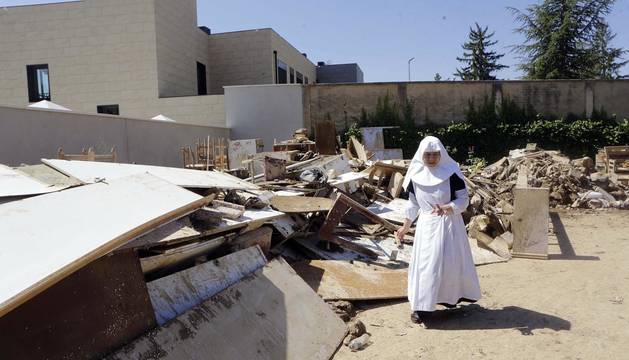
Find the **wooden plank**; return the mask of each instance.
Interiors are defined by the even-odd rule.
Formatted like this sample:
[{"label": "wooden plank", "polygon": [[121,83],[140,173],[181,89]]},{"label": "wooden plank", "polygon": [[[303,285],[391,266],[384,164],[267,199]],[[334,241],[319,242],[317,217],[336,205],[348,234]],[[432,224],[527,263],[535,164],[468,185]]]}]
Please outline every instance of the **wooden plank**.
[{"label": "wooden plank", "polygon": [[330,121],[320,121],[316,123],[315,134],[315,140],[318,152],[323,155],[336,155],[336,128],[334,122]]},{"label": "wooden plank", "polygon": [[129,249],[104,256],[82,268],[0,318],[0,346],[3,360],[42,359],[93,359],[101,357],[138,337],[156,325],[154,313],[149,297],[146,284],[135,253]]},{"label": "wooden plank", "polygon": [[407,281],[408,273],[407,269],[394,270],[378,265],[371,265],[367,263],[356,261],[351,262],[328,260],[313,260],[292,264],[295,270],[313,290],[325,300],[370,300],[407,298]]},{"label": "wooden plank", "polygon": [[186,262],[191,262],[196,258],[210,253],[217,249],[227,241],[226,236],[222,236],[214,238],[182,245],[165,250],[161,254],[147,257],[140,258],[142,270],[145,274],[150,274],[158,271],[172,268]]},{"label": "wooden plank", "polygon": [[402,190],[402,186],[404,179],[404,175],[398,172],[394,172],[391,176],[387,189],[392,198],[396,198],[401,194]]},{"label": "wooden plank", "polygon": [[328,198],[316,197],[305,197],[283,196],[274,196],[271,200],[271,206],[277,210],[286,213],[301,213],[325,211],[329,211],[334,204],[334,200]]},{"label": "wooden plank", "polygon": [[514,211],[512,223],[512,230],[514,238],[512,253],[512,257],[525,257],[529,258],[534,255],[544,258],[548,256],[548,230],[549,208],[549,189],[545,188],[514,188]]},{"label": "wooden plank", "polygon": [[345,324],[323,301],[292,269],[283,259],[277,258],[236,284],[183,314],[165,325],[150,332],[107,358],[111,360],[136,359],[145,358],[147,354],[157,354],[161,360],[183,359],[328,359],[332,356],[347,332]]},{"label": "wooden plank", "polygon": [[356,153],[358,159],[364,162],[368,161],[368,157],[366,151],[364,147],[354,136],[350,137],[350,140],[352,147]]},{"label": "wooden plank", "polygon": [[149,174],[137,174],[128,177],[75,188],[0,205],[0,238],[4,242],[0,254],[0,317],[85,265],[161,224],[171,221],[193,211],[207,203],[205,198]]},{"label": "wooden plank", "polygon": [[162,325],[182,314],[186,311],[236,283],[244,277],[264,266],[267,262],[259,247],[254,246],[173,274],[147,283],[148,291],[158,325]]},{"label": "wooden plank", "polygon": [[260,248],[265,255],[269,254],[271,246],[272,236],[273,230],[271,226],[263,226],[259,228],[245,233],[235,238],[229,242],[230,248],[233,250],[241,250],[249,247],[256,246],[260,247]]},{"label": "wooden plank", "polygon": [[245,210],[244,206],[231,203],[219,200],[213,200],[209,207],[211,210],[219,212],[221,216],[230,219],[238,219],[244,214]]},{"label": "wooden plank", "polygon": [[471,251],[475,265],[482,265],[502,262],[506,262],[509,260],[501,257],[492,251],[486,249],[479,246],[479,242],[473,237],[468,238],[470,246]]},{"label": "wooden plank", "polygon": [[68,186],[51,185],[43,183],[31,177],[26,174],[1,164],[0,165],[0,197],[11,197],[36,195],[58,191],[67,188]]},{"label": "wooden plank", "polygon": [[259,189],[256,185],[246,182],[231,175],[225,173],[213,171],[204,171],[176,168],[147,165],[143,165],[116,163],[110,163],[83,161],[73,161],[50,159],[42,159],[43,163],[69,176],[72,176],[86,183],[94,183],[104,179],[108,181],[119,178],[140,173],[150,173],[169,182],[183,187],[194,188],[215,188],[228,189],[251,190]]}]

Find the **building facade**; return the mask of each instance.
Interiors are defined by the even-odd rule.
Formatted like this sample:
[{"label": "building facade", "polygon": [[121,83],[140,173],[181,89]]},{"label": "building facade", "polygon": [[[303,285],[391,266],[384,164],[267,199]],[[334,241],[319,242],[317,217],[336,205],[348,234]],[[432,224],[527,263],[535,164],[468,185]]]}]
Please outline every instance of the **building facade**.
[{"label": "building facade", "polygon": [[0,105],[21,107],[40,100],[49,100],[81,113],[101,113],[146,119],[162,114],[179,122],[208,126],[225,127],[224,100],[222,94],[222,85],[272,84],[277,82],[277,63],[293,69],[310,82],[316,77],[314,64],[271,29],[265,29],[213,35],[197,27],[197,0],[84,0],[72,2],[0,8]]},{"label": "building facade", "polygon": [[364,81],[363,72],[357,63],[340,64],[325,64],[325,62],[319,62],[316,69],[317,83],[363,83]]}]

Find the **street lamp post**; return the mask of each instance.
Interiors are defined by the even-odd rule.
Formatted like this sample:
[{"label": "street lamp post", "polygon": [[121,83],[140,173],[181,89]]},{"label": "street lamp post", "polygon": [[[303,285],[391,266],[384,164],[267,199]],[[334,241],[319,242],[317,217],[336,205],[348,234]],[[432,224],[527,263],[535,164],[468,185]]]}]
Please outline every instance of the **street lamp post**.
[{"label": "street lamp post", "polygon": [[411,62],[416,58],[413,57],[409,59],[408,60],[408,80],[410,83],[411,79],[411,73],[410,66]]}]

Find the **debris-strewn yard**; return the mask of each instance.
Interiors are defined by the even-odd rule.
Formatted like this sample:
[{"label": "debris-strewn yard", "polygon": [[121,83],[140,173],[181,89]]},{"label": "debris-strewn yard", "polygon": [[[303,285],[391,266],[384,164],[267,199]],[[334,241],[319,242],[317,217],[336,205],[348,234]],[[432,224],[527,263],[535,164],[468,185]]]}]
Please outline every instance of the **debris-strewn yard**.
[{"label": "debris-strewn yard", "polygon": [[371,337],[371,345],[355,353],[347,347],[341,346],[334,359],[550,359],[625,359],[629,350],[629,246],[629,215],[621,210],[569,210],[552,217],[558,241],[551,240],[549,248],[550,260],[513,259],[508,262],[477,267],[484,298],[476,304],[454,310],[446,310],[425,329],[411,323],[409,307],[407,301],[356,303],[359,309],[357,318],[363,321]]}]

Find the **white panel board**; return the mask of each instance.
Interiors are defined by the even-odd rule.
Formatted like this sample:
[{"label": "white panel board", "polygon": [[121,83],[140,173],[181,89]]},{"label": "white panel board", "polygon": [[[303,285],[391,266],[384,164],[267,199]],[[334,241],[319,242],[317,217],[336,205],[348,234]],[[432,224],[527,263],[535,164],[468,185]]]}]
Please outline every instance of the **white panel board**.
[{"label": "white panel board", "polygon": [[266,258],[258,246],[253,246],[217,259],[147,283],[149,293],[158,324],[162,325],[212,296],[234,284],[247,275],[266,265]]},{"label": "white panel board", "polygon": [[205,204],[206,200],[200,196],[149,174],[138,174],[132,176],[44,195],[0,205],[0,316],[83,266],[118,247],[131,239],[140,235],[155,227],[191,212]]},{"label": "white panel board", "polygon": [[43,183],[21,172],[0,164],[0,197],[10,197],[35,195],[53,192],[67,188],[67,186],[52,186]]},{"label": "white panel board", "polygon": [[147,165],[80,161],[75,161],[51,159],[42,159],[43,163],[69,176],[72,176],[86,183],[94,183],[104,179],[108,181],[122,177],[140,173],[150,173],[156,176],[179,186],[191,188],[212,188],[214,187],[226,189],[259,189],[256,185],[246,182],[231,175],[214,171],[205,171]]}]

